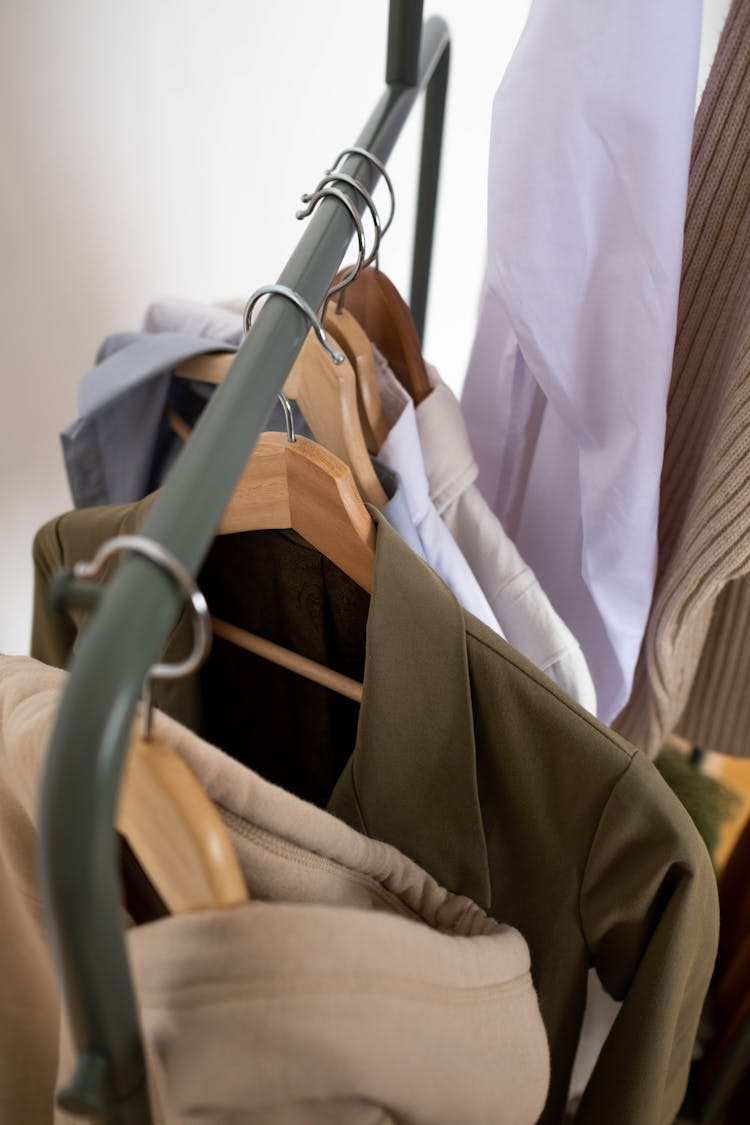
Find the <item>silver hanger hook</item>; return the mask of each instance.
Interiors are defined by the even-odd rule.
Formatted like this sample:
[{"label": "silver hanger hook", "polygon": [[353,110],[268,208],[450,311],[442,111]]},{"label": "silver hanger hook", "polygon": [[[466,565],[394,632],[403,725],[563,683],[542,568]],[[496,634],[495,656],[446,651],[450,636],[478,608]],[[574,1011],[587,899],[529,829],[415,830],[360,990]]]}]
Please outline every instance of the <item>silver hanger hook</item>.
[{"label": "silver hanger hook", "polygon": [[336,365],[341,364],[344,360],[344,355],[331,344],[323,329],[322,325],[313,309],[302,297],[289,287],[281,284],[270,284],[261,287],[254,292],[247,301],[244,312],[244,325],[246,334],[250,331],[253,309],[258,300],[263,296],[267,294],[282,296],[293,303],[304,315],[319,341]]},{"label": "silver hanger hook", "polygon": [[143,535],[124,535],[104,541],[91,561],[79,561],[73,565],[74,578],[86,579],[96,577],[106,562],[116,553],[127,550],[146,557],[170,575],[185,594],[193,608],[194,620],[193,645],[188,657],[173,663],[155,663],[146,673],[143,686],[143,739],[148,740],[151,736],[153,709],[153,681],[157,679],[179,679],[196,671],[206,659],[211,647],[212,634],[210,616],[205,598],[191,575],[178,559],[160,543]]},{"label": "silver hanger hook", "polygon": [[277,397],[283,409],[286,425],[287,437],[289,443],[296,443],[296,436],[294,424],[294,420],[291,405],[285,393],[280,390]]},{"label": "silver hanger hook", "polygon": [[391,210],[387,221],[382,224],[381,237],[385,235],[393,220],[396,206],[395,192],[392,181],[384,163],[376,156],[364,148],[355,146],[343,149],[339,154],[330,169],[326,170],[326,174],[335,170],[343,158],[348,155],[358,155],[368,160],[375,166],[382,176],[388,190],[391,202]]},{"label": "silver hanger hook", "polygon": [[308,217],[319,200],[327,196],[335,197],[343,203],[352,218],[357,233],[358,243],[358,259],[351,271],[335,285],[329,288],[324,297],[321,307],[321,319],[324,319],[328,302],[334,294],[340,292],[358,276],[364,266],[365,258],[365,239],[363,226],[359,215],[351,199],[345,193],[334,187],[325,187],[320,190],[316,190],[307,200],[307,207],[303,210],[296,212],[296,218],[301,219]]},{"label": "silver hanger hook", "polygon": [[[330,183],[343,182],[354,188],[362,197],[371,214],[374,231],[374,240],[373,247],[369,255],[363,260],[361,268],[369,266],[373,261],[377,261],[382,235],[382,230],[380,216],[372,197],[368,190],[358,181],[353,177],[345,173],[332,170],[318,183],[315,192],[319,191]],[[314,193],[309,193],[301,197],[303,202],[308,202]]]}]

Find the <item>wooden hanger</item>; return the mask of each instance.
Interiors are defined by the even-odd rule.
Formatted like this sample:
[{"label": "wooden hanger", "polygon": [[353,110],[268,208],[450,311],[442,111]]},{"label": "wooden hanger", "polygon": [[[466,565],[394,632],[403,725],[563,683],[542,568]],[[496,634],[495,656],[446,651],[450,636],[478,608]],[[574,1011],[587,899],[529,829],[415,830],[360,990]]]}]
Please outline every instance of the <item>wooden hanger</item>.
[{"label": "wooden hanger", "polygon": [[[219,525],[218,534],[228,534],[251,530],[293,528],[367,591],[371,593],[374,564],[374,525],[357,492],[348,468],[321,446],[302,437],[290,442],[286,434],[264,433],[260,437]],[[357,702],[362,700],[362,684],[355,680],[248,631],[212,616],[211,623],[215,634],[249,651]],[[184,441],[190,440],[191,427],[171,406],[164,412],[171,426]]]},{"label": "wooden hanger", "polygon": [[[217,810],[185,762],[164,737],[151,737],[153,710],[152,684],[154,679],[175,679],[198,670],[209,651],[211,637],[206,603],[195,582],[176,557],[157,541],[138,534],[123,534],[101,542],[92,560],[77,560],[71,570],[59,575],[54,597],[57,603],[82,595],[69,580],[95,579],[113,556],[124,550],[143,555],[172,576],[187,596],[194,612],[193,646],[188,655],[170,664],[158,663],[151,666],[144,681],[143,726],[132,731],[118,803],[117,824],[155,890],[172,914],[246,902],[249,897],[243,876],[227,832]],[[77,604],[91,605],[87,598]]]},{"label": "wooden hanger", "polygon": [[173,747],[160,737],[146,739],[135,733],[127,757],[117,816],[117,824],[150,881],[172,914],[229,906],[249,901],[250,896],[230,838],[217,810],[190,769]]},{"label": "wooden hanger", "polygon": [[[375,555],[375,526],[356,488],[349,468],[326,448],[301,436],[290,442],[286,433],[261,433],[217,530],[218,535],[265,529],[293,529],[330,560],[368,593],[372,592]],[[362,684],[307,658],[216,618],[211,619],[217,635],[360,703],[362,696]]]},{"label": "wooden hanger", "polygon": [[[284,385],[284,394],[296,400],[317,441],[349,466],[361,496],[378,509],[383,509],[388,499],[371,463],[360,417],[357,393],[357,376],[349,358],[337,365],[323,349],[310,330]],[[178,366],[174,374],[185,378],[216,383],[221,382],[234,357],[226,354],[212,354],[193,357]]]},{"label": "wooden hanger", "polygon": [[382,509],[387,503],[387,497],[378,479],[370,459],[360,417],[356,373],[346,355],[340,364],[334,364],[310,331],[284,385],[284,394],[296,400],[317,441],[349,467],[362,497],[378,509]]},{"label": "wooden hanger", "polygon": [[[328,448],[300,437],[295,441],[291,426],[291,409],[282,395],[287,412],[288,433],[261,433],[218,525],[217,535],[265,529],[294,529],[368,593],[372,591],[375,559],[375,526],[357,490],[351,469]],[[313,311],[299,295],[279,283],[256,290],[246,306],[245,321],[248,329],[254,303],[264,294],[276,294],[294,303],[307,316],[330,363],[324,368],[329,385],[347,388],[347,395],[338,394],[337,401],[349,418],[358,420],[353,370],[344,356],[337,354],[327,341]],[[311,672],[314,667],[329,678],[332,671],[262,640],[265,656],[307,677],[325,681]],[[305,348],[312,343],[309,333],[301,352],[307,370],[315,361],[316,352]],[[303,371],[292,370],[288,379],[292,393],[298,389],[297,380],[303,382]],[[349,376],[333,383],[331,373],[349,367]],[[259,651],[257,637],[246,633],[251,651]],[[220,631],[227,637],[227,623],[217,622]],[[189,437],[189,427],[182,425],[182,436]],[[310,402],[310,414],[319,408]]]},{"label": "wooden hanger", "polygon": [[355,486],[349,468],[325,447],[302,436],[291,442],[285,433],[266,433],[261,434],[217,529],[217,535],[260,529],[293,529],[368,592],[372,591],[375,554],[375,526]]},{"label": "wooden hanger", "polygon": [[339,310],[332,300],[324,322],[325,330],[345,353],[355,372],[360,420],[369,453],[377,453],[388,436],[389,428],[383,409],[371,341],[355,317],[344,306]]},{"label": "wooden hanger", "polygon": [[184,361],[174,369],[174,374],[187,379],[217,385],[222,382],[233,360],[236,353],[222,351],[213,353],[206,353],[192,357]]},{"label": "wooden hanger", "polygon": [[246,630],[212,616],[211,620],[214,633],[249,652],[255,654],[357,702],[361,703],[363,692],[363,685],[356,680]]},{"label": "wooden hanger", "polygon": [[[418,334],[409,307],[391,281],[380,271],[370,267],[363,270],[344,290],[344,304],[353,314],[370,339],[384,355],[396,376],[417,405],[427,397],[431,390]],[[340,280],[346,272],[342,269],[334,281]]]}]

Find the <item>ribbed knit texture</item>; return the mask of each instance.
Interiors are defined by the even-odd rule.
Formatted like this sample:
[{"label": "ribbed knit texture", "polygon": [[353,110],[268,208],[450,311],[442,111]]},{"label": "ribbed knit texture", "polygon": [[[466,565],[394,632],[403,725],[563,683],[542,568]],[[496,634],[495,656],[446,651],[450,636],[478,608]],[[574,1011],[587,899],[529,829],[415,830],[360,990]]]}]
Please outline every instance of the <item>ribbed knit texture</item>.
[{"label": "ribbed knit texture", "polygon": [[653,601],[629,703],[613,725],[652,756],[674,729],[709,748],[736,755],[750,755],[750,579],[750,429],[750,1],[733,0],[696,119],[690,171],[676,342],[668,405],[665,453],[661,482],[658,568]]}]

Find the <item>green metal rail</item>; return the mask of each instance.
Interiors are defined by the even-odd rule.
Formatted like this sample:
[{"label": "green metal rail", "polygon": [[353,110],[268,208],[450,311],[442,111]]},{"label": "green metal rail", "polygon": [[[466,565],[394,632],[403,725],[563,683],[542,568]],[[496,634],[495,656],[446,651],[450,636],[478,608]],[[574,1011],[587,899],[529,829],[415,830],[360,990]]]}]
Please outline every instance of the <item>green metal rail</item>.
[{"label": "green metal rail", "polygon": [[[149,560],[135,556],[126,559],[105,591],[76,652],[49,749],[41,801],[40,864],[45,909],[79,1057],[75,1073],[59,1101],[70,1110],[112,1125],[151,1125],[137,1007],[126,957],[120,902],[114,824],[116,802],[132,718],[146,672],[161,653],[180,608],[180,595],[169,577]],[[307,333],[307,320],[290,302],[269,298],[144,522],[142,533],[167,547],[192,575],[197,575],[223,511]],[[422,2],[391,0],[386,90],[354,143],[386,161],[420,92],[428,89],[412,296],[422,328],[430,259],[448,55],[448,30],[443,20],[433,16],[422,25]],[[321,201],[279,279],[317,309],[353,236],[351,218],[334,198]],[[372,190],[379,175],[370,160],[351,155],[341,168]],[[359,193],[342,185],[360,214],[365,203]]]}]

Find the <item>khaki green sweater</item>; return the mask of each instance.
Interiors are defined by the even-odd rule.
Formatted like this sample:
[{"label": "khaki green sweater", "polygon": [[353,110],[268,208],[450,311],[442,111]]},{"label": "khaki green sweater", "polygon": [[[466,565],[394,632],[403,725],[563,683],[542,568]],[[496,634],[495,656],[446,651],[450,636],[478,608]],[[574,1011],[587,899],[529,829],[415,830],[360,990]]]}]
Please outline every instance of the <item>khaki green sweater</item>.
[{"label": "khaki green sweater", "polygon": [[[595,967],[606,989],[623,1004],[576,1112],[578,1125],[669,1125],[684,1095],[694,1036],[715,958],[718,924],[716,883],[707,852],[686,812],[648,759],[581,708],[504,641],[461,608],[445,585],[378,516],[374,586],[370,603],[354,601],[313,550],[276,532],[220,536],[199,579],[211,609],[223,597],[220,616],[261,635],[273,626],[277,642],[294,648],[297,631],[308,647],[317,633],[352,663],[362,660],[363,699],[351,729],[344,720],[330,724],[335,740],[320,775],[319,749],[305,762],[310,684],[282,669],[266,664],[262,692],[254,692],[261,661],[217,639],[205,670],[203,723],[231,708],[235,729],[223,729],[246,764],[291,788],[290,761],[305,775],[305,784],[329,785],[320,803],[360,832],[395,846],[448,889],[471,898],[501,922],[515,926],[529,944],[533,977],[550,1046],[551,1080],[542,1125],[560,1125],[585,1002],[589,966]],[[48,574],[91,551],[92,539],[140,522],[144,501],[130,507],[73,511],[42,528],[35,541],[39,616],[34,625],[34,655],[62,658],[76,631],[76,621],[49,616],[41,591]],[[263,570],[252,540],[258,535],[277,535],[281,546],[275,566]],[[191,712],[195,683],[161,701],[178,718]],[[291,585],[302,564],[285,565],[283,546],[309,554],[304,586]],[[322,707],[309,713],[319,748]]]}]

